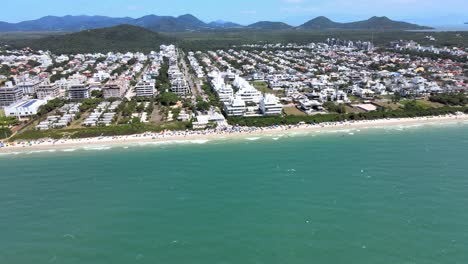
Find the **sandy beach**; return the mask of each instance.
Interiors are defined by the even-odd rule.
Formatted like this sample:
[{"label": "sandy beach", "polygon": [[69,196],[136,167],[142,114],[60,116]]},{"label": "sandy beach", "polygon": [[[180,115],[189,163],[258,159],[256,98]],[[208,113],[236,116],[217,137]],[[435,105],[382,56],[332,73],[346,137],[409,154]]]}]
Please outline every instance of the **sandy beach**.
[{"label": "sandy beach", "polygon": [[249,127],[232,127],[220,130],[214,130],[194,131],[190,130],[184,131],[166,131],[159,133],[146,133],[134,135],[101,137],[74,139],[62,139],[58,140],[48,139],[44,139],[32,141],[4,142],[0,149],[0,153],[45,150],[87,148],[92,148],[98,146],[129,145],[157,142],[186,141],[204,142],[207,140],[226,139],[243,138],[252,138],[264,136],[286,135],[296,133],[315,133],[355,129],[384,128],[390,127],[437,124],[462,123],[468,123],[468,115],[464,114],[454,115],[410,118],[384,119],[380,120],[350,121],[346,122],[326,123],[312,125],[308,124],[285,126],[276,126],[263,128]]}]

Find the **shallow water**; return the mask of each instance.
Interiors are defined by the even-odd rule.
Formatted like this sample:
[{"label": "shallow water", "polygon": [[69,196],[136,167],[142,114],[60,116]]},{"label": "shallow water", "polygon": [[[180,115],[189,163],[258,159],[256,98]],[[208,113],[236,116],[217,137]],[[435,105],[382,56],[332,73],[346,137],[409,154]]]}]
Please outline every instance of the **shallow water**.
[{"label": "shallow water", "polygon": [[468,263],[468,162],[468,125],[451,126],[393,127],[388,129],[346,130],[333,133],[314,133],[295,135],[278,135],[220,140],[120,146],[104,146],[11,154],[0,156],[0,263],[280,263]]}]

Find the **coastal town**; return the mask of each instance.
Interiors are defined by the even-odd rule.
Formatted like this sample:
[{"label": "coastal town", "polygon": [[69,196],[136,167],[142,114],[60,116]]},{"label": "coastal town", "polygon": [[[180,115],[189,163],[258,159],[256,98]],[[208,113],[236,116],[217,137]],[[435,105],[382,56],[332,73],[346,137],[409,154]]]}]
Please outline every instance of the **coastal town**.
[{"label": "coastal town", "polygon": [[[37,51],[29,49],[15,50],[3,47],[0,53],[0,76],[1,138],[22,139],[56,138],[79,134],[86,136],[91,129],[108,128],[106,135],[128,133],[119,131],[129,127],[153,131],[184,130],[227,131],[244,126],[264,126],[261,120],[288,119],[307,124],[318,123],[319,117],[333,116],[337,121],[350,120],[368,119],[366,114],[387,112],[398,117],[407,117],[401,113],[460,107],[459,113],[466,112],[468,81],[468,49],[461,47],[445,47],[423,46],[413,41],[393,41],[385,47],[376,47],[369,41],[351,41],[329,38],[322,43],[296,44],[292,43],[235,45],[219,50],[184,50],[170,44],[161,46],[147,54],[138,52],[78,54],[53,54],[48,51]],[[267,123],[271,126],[280,123]]]}]

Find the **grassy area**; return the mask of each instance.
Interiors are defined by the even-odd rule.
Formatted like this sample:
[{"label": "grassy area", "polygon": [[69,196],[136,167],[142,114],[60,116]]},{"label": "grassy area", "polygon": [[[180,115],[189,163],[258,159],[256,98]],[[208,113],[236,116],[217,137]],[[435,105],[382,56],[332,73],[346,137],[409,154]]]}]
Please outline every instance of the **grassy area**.
[{"label": "grassy area", "polygon": [[273,90],[269,88],[267,83],[263,81],[255,81],[251,83],[256,89],[265,94],[266,93],[270,94],[274,94],[274,92]]},{"label": "grassy area", "polygon": [[345,107],[346,113],[360,113],[364,112],[363,110],[353,107],[346,105]]},{"label": "grassy area", "polygon": [[360,102],[361,100],[362,99],[354,95],[349,95],[348,97],[351,102]]},{"label": "grassy area", "polygon": [[[424,109],[437,108],[443,107],[444,105],[439,103],[427,101],[428,100],[416,100],[414,101],[416,105],[416,106],[420,107]],[[413,100],[404,100],[400,102],[404,107],[405,105],[413,102]]]},{"label": "grassy area", "polygon": [[68,128],[72,129],[75,128],[80,128],[82,123],[83,123],[84,120],[90,116],[90,112],[84,112],[86,113],[82,113],[79,119],[74,120]]},{"label": "grassy area", "polygon": [[283,93],[283,91],[276,91],[268,87],[268,83],[264,81],[255,81],[251,83],[253,84],[252,85],[263,94],[273,94],[277,96],[281,96]]},{"label": "grassy area", "polygon": [[306,114],[298,109],[294,106],[288,106],[283,108],[284,113],[289,116],[305,116]]},{"label": "grassy area", "polygon": [[399,103],[387,102],[374,102],[374,104],[375,104],[382,107],[386,109],[397,110],[402,108],[403,106],[403,105]]}]

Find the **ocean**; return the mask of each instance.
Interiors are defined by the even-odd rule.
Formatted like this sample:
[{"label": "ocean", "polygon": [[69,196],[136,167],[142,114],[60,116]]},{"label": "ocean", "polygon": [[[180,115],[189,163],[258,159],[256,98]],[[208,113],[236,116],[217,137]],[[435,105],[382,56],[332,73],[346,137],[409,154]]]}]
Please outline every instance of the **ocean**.
[{"label": "ocean", "polygon": [[138,146],[98,146],[94,148],[59,150],[55,152],[8,154],[0,155],[0,264],[46,263],[80,264],[85,263],[178,263],[233,263],[332,263],[387,264],[410,263],[468,263],[468,125],[455,125],[342,131],[331,133],[296,134],[232,139]]}]

